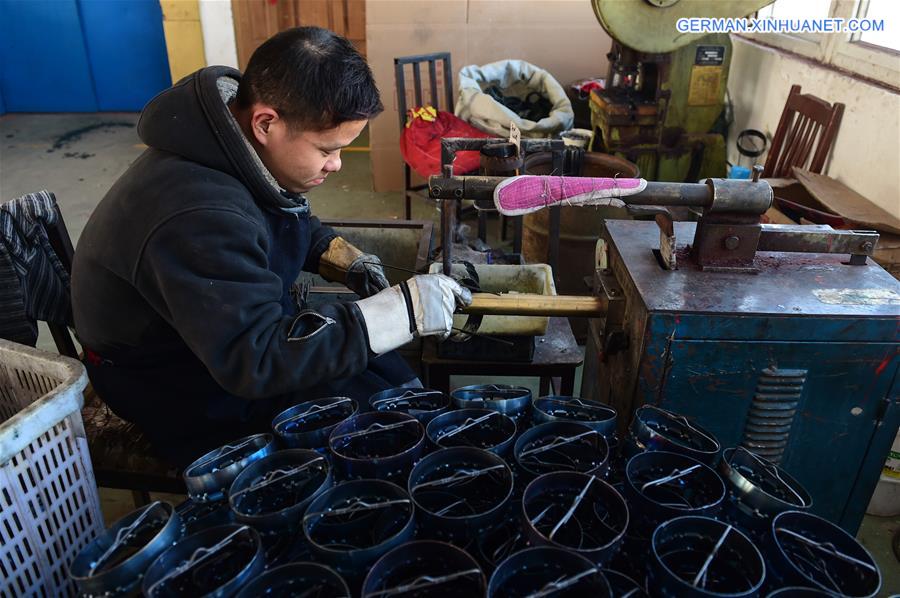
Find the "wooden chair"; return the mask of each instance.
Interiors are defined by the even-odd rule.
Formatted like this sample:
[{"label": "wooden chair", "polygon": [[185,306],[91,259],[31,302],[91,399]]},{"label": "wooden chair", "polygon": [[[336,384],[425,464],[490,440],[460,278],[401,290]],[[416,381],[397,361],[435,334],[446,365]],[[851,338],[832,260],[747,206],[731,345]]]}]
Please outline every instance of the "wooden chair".
[{"label": "wooden chair", "polygon": [[[136,507],[150,503],[150,492],[185,494],[186,490],[179,471],[153,455],[148,441],[134,425],[116,416],[95,393],[89,383],[84,393],[85,400],[82,414],[97,485],[102,487],[131,490]],[[57,219],[55,226],[46,229],[48,239],[54,251],[67,271],[71,272],[74,248],[60,211],[56,205]],[[60,354],[77,359],[81,359],[68,327],[48,322],[49,329]]]},{"label": "wooden chair", "polygon": [[815,173],[821,173],[839,128],[845,106],[843,103],[831,104],[811,94],[801,94],[801,86],[793,85],[790,91],[770,148],[762,174],[763,178],[783,178],[792,177],[792,167],[803,168]]},{"label": "wooden chair", "polygon": [[[412,65],[413,87],[415,106],[422,106],[424,94],[422,74],[420,68],[420,64],[427,63],[430,98],[431,103],[436,109],[453,112],[452,71],[450,53],[446,52],[394,58],[396,87],[398,102],[398,113],[401,134],[405,127],[407,115],[407,81],[405,71],[405,65]],[[405,220],[411,220],[411,202],[413,195],[427,189],[427,184],[412,185],[411,179],[412,173],[410,166],[404,161]],[[438,88],[437,63],[442,61],[443,81],[443,88],[439,95]]]}]

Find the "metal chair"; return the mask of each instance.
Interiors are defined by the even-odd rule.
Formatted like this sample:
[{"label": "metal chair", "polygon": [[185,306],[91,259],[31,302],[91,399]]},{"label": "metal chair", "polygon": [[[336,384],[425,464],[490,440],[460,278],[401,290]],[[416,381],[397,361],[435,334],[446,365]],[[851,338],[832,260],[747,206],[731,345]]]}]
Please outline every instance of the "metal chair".
[{"label": "metal chair", "polygon": [[[423,80],[420,65],[427,62],[430,104],[437,109],[453,112],[452,72],[450,52],[442,52],[414,56],[398,57],[394,59],[399,122],[401,133],[405,127],[407,114],[407,90],[406,65],[411,65],[415,106],[422,106],[424,97]],[[411,200],[413,195],[428,188],[426,184],[412,185],[412,172],[410,166],[404,161],[405,220],[411,220]],[[442,63],[443,90],[439,93],[437,66],[438,61]]]},{"label": "metal chair", "polygon": [[792,167],[804,168],[815,173],[821,174],[840,125],[845,105],[841,103],[831,104],[811,94],[801,94],[801,85],[792,85],[769,151],[762,174],[763,178],[784,178],[793,176]]}]

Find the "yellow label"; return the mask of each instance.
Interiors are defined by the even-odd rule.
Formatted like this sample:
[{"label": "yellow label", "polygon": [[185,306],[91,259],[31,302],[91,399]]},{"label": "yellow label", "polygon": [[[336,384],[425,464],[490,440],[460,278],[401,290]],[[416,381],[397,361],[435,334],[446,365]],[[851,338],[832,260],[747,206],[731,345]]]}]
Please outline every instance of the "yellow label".
[{"label": "yellow label", "polygon": [[719,89],[722,77],[723,67],[714,65],[694,65],[691,71],[691,75],[688,100],[688,106],[706,106],[718,104],[720,100]]}]

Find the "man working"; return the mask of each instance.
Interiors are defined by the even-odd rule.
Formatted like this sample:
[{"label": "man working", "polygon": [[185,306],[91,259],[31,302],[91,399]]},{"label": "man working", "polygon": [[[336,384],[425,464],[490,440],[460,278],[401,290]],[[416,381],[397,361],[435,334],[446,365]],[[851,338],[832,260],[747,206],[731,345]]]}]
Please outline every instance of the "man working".
[{"label": "man working", "polygon": [[[226,67],[204,68],[152,99],[142,112],[137,131],[148,147],[103,198],[80,237],[73,265],[72,296],[76,331],[86,350],[88,374],[99,396],[120,416],[138,425],[162,457],[181,466],[214,447],[249,433],[265,431],[276,412],[298,402],[324,396],[347,395],[362,401],[378,390],[416,382],[414,373],[393,350],[419,336],[449,334],[456,303],[468,304],[472,296],[451,279],[441,275],[421,275],[390,289],[376,257],[361,253],[312,216],[303,194],[341,168],[340,153],[383,108],[368,65],[346,39],[320,28],[297,28],[277,34],[255,51],[244,74]],[[347,284],[363,298],[353,303],[331,303],[318,311],[303,309],[291,289],[301,269]]]}]

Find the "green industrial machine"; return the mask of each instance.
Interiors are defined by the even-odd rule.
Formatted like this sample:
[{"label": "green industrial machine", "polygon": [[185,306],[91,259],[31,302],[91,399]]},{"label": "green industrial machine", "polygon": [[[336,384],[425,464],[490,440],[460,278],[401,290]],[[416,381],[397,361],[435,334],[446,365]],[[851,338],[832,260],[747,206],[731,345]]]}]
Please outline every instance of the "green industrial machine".
[{"label": "green industrial machine", "polygon": [[747,16],[773,0],[592,0],[594,11],[601,24],[613,39],[605,88],[591,92],[592,150],[619,155],[637,164],[643,177],[649,180],[693,182],[708,177],[724,177],[726,173],[726,152],[723,126],[716,127],[724,109],[732,46],[728,34],[695,34],[679,32],[677,24],[680,19],[699,17],[710,19]]}]

